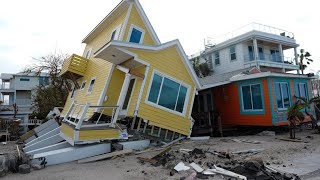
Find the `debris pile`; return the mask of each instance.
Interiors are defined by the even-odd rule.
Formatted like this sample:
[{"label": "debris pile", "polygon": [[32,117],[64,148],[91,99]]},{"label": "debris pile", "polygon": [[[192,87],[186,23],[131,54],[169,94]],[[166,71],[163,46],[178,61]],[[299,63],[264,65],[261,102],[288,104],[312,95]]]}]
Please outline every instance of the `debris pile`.
[{"label": "debris pile", "polygon": [[142,164],[149,163],[156,167],[161,166],[167,168],[169,171],[168,175],[173,176],[177,174],[183,177],[179,179],[193,179],[196,177],[199,179],[208,179],[214,176],[224,176],[232,179],[253,180],[297,180],[301,178],[294,174],[285,174],[265,164],[262,159],[250,157],[252,155],[263,151],[263,149],[252,149],[244,151],[232,152],[220,152],[207,149],[193,148],[195,149],[184,149],[172,150],[170,146],[151,158],[142,157],[138,157],[140,163]]}]

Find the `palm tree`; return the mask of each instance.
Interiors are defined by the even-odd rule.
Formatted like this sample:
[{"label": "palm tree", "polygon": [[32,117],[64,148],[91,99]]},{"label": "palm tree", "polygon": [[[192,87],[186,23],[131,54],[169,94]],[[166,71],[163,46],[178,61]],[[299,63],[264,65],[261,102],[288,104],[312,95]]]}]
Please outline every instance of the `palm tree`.
[{"label": "palm tree", "polygon": [[[308,65],[306,65],[307,63],[309,66],[309,64],[314,61],[311,58],[310,60],[311,54],[309,52],[305,52],[305,50],[304,49],[300,49],[299,59],[300,71],[301,69],[302,74],[304,74],[304,71],[307,66]],[[306,61],[306,63],[306,64],[305,63],[304,65],[304,61]]]},{"label": "palm tree", "polygon": [[287,117],[288,122],[289,120],[290,137],[290,139],[295,139],[295,133],[296,125],[301,123],[304,119],[304,114],[299,110],[303,110],[301,109],[305,108],[305,105],[300,102],[302,101],[296,101],[293,105],[288,108]]}]

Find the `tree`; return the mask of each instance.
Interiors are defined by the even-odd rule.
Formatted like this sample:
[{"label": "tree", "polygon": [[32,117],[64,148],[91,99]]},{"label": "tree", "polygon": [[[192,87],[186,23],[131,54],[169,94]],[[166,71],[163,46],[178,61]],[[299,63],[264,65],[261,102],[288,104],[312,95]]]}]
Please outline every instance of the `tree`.
[{"label": "tree", "polygon": [[193,68],[195,71],[198,77],[205,77],[210,75],[212,71],[212,69],[211,71],[207,62],[201,63],[200,61],[200,57],[196,57],[190,60],[192,64]]},{"label": "tree", "polygon": [[[305,68],[306,70],[307,64],[306,66],[307,63],[308,65],[312,62],[314,61],[311,58],[310,60],[311,54],[309,52],[305,52],[305,50],[304,49],[300,49],[300,54],[298,55],[299,57],[299,63],[300,69],[303,75],[304,73]],[[304,62],[305,60],[306,62],[306,64]]]},{"label": "tree", "polygon": [[24,68],[23,72],[28,73],[35,73],[38,77],[43,72],[47,72],[49,80],[48,84],[44,84],[40,85],[35,88],[35,92],[32,98],[33,100],[32,104],[35,110],[33,115],[40,119],[45,119],[45,118],[49,111],[56,107],[63,107],[66,100],[68,96],[71,85],[71,82],[64,78],[59,76],[64,60],[68,58],[68,55],[64,54],[49,54],[49,55],[42,57],[38,59],[34,58],[35,63]]},{"label": "tree", "polygon": [[312,122],[312,129],[319,129],[319,127],[318,127],[316,118],[311,114],[309,113],[307,109],[311,106],[314,105],[315,108],[319,111],[318,107],[320,103],[320,99],[319,95],[318,97],[311,98],[310,100],[306,99],[308,98],[298,97],[294,96],[299,100],[297,101],[300,101],[302,106],[306,108],[304,108],[306,115],[307,115],[311,118]]},{"label": "tree", "polygon": [[290,135],[290,139],[295,139],[295,135],[296,125],[301,123],[304,119],[304,114],[299,110],[301,110],[306,107],[300,102],[302,101],[296,101],[293,105],[288,108],[287,117],[287,118],[289,125]]}]

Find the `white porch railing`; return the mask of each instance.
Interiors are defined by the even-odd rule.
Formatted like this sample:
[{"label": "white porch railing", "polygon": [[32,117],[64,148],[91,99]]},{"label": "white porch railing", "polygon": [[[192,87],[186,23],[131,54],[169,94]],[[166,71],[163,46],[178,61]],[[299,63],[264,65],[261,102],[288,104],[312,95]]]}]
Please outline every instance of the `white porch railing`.
[{"label": "white porch railing", "polygon": [[[295,60],[295,58],[293,57],[287,57],[278,55],[266,54],[259,54],[259,56],[257,60],[266,61],[268,61],[278,63],[283,63],[287,64],[296,65]],[[254,54],[252,55],[244,55],[244,61],[247,62],[254,61]]]},{"label": "white porch railing", "polygon": [[[119,107],[117,106],[90,106],[90,104],[89,103],[83,104],[78,104],[74,102],[73,102],[63,120],[64,122],[68,122],[70,124],[74,125],[76,129],[86,128],[87,127],[101,127],[105,126],[114,127],[115,122],[113,121],[115,117],[114,117],[116,110]],[[86,120],[84,119],[88,119],[86,116],[87,113],[89,108],[99,109],[100,115],[95,123],[83,125],[85,124],[82,123]],[[106,109],[112,109],[111,118],[110,123],[99,123],[100,120],[102,116]]]}]

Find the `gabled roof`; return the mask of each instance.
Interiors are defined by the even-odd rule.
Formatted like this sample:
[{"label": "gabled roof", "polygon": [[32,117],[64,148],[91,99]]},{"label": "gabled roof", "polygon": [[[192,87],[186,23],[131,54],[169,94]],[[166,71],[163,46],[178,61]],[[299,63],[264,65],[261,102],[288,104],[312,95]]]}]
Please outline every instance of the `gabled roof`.
[{"label": "gabled roof", "polygon": [[126,42],[118,41],[111,41],[94,53],[96,57],[99,53],[110,47],[121,47],[139,49],[144,50],[155,51],[159,51],[163,49],[168,48],[172,46],[176,46],[179,54],[187,70],[191,77],[197,88],[198,89],[202,88],[201,87],[200,83],[196,74],[184,50],[183,49],[181,44],[179,40],[178,39],[171,41],[161,44],[157,46],[152,46],[140,44]]},{"label": "gabled roof", "polygon": [[87,43],[94,39],[97,35],[101,33],[104,29],[120,15],[124,12],[129,8],[130,4],[134,4],[135,5],[138,12],[146,26],[151,35],[151,36],[156,43],[156,44],[160,44],[161,43],[151,24],[142,7],[138,0],[123,0],[103,19],[83,40],[82,39],[82,43]]}]

